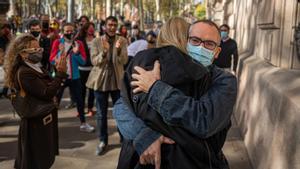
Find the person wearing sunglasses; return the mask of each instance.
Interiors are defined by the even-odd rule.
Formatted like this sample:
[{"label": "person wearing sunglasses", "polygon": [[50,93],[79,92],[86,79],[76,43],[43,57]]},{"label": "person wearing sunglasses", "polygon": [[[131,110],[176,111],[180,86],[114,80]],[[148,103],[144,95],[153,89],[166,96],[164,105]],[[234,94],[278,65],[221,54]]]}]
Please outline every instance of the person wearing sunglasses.
[{"label": "person wearing sunglasses", "polygon": [[[55,101],[54,97],[60,88],[61,84],[66,77],[66,70],[67,70],[65,57],[60,58],[55,66],[57,70],[55,77],[50,77],[46,69],[39,66],[39,63],[42,59],[42,55],[43,49],[39,47],[39,43],[36,38],[29,34],[24,34],[19,36],[14,40],[11,43],[9,47],[5,58],[5,62],[7,66],[7,74],[6,83],[9,88],[17,90],[16,95],[22,91],[26,93],[26,97],[36,98],[34,100],[43,100],[43,101],[53,105],[46,115],[37,115],[33,117],[21,117],[19,124],[20,126],[18,136],[18,142],[17,155],[14,168],[18,169],[49,169],[52,165],[59,150],[58,147],[58,126],[57,109],[54,105]],[[40,103],[31,103],[35,105]]]}]

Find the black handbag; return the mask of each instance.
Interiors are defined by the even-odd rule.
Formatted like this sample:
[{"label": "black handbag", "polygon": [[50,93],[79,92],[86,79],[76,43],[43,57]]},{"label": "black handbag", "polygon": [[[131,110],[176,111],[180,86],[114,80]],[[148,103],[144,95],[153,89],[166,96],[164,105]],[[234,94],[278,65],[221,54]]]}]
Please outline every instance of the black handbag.
[{"label": "black handbag", "polygon": [[18,83],[20,87],[20,91],[17,91],[15,88],[14,91],[11,95],[11,102],[13,107],[21,119],[25,119],[37,117],[42,117],[52,112],[56,107],[53,101],[49,101],[38,99],[29,95],[26,95],[26,94],[20,82],[20,73],[18,72],[17,76]]}]

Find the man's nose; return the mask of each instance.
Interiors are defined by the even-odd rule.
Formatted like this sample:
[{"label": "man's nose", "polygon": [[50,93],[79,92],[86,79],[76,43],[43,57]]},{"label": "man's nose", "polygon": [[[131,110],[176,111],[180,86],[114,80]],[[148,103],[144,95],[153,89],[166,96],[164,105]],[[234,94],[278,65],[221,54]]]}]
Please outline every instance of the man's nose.
[{"label": "man's nose", "polygon": [[205,47],[203,46],[205,46],[203,41],[201,42],[200,42],[199,46]]}]

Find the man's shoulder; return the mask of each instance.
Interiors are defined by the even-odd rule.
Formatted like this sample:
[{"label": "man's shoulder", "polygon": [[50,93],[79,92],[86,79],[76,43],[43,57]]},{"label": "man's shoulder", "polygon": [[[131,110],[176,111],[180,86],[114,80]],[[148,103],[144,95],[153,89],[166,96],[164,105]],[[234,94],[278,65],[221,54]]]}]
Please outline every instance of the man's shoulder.
[{"label": "man's shoulder", "polygon": [[40,41],[42,44],[43,45],[48,45],[49,46],[51,41],[49,40],[51,39],[45,36],[41,36]]},{"label": "man's shoulder", "polygon": [[116,35],[118,39],[122,40],[126,40],[127,39],[122,36]]},{"label": "man's shoulder", "polygon": [[229,40],[230,44],[237,45],[237,43],[234,39],[230,38]]},{"label": "man's shoulder", "polygon": [[97,43],[101,41],[101,39],[104,35],[97,37],[93,39],[92,43],[98,42]]},{"label": "man's shoulder", "polygon": [[83,41],[78,39],[77,38],[76,43],[78,43],[79,45],[83,45]]},{"label": "man's shoulder", "polygon": [[235,85],[236,85],[237,81],[237,80],[236,76],[229,72],[224,70],[225,69],[220,68],[215,65],[212,65],[212,68],[211,68],[213,80],[215,82],[220,82],[220,81],[228,83]]}]

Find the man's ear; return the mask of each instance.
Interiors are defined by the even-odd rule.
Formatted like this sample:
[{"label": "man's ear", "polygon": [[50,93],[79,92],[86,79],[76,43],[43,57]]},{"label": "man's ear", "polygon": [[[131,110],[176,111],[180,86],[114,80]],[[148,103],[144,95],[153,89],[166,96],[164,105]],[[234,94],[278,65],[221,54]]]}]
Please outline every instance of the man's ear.
[{"label": "man's ear", "polygon": [[222,47],[217,47],[215,50],[214,60],[215,59],[217,59],[222,49],[220,48]]}]

